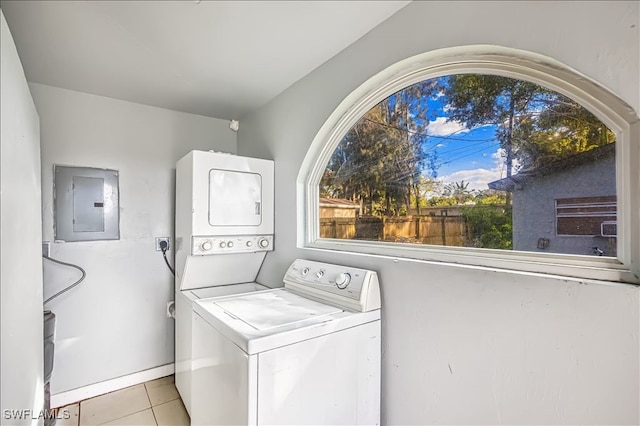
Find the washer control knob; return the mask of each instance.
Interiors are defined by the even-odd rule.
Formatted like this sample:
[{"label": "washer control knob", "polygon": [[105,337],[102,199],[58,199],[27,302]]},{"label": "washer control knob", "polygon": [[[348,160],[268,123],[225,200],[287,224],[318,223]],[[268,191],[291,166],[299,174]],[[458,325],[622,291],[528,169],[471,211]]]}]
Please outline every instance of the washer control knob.
[{"label": "washer control knob", "polygon": [[235,244],[231,241],[230,240],[227,244],[227,247],[232,248],[234,245]]},{"label": "washer control knob", "polygon": [[306,267],[302,269],[301,274],[303,277],[307,276],[310,270],[310,268],[308,267]]},{"label": "washer control knob", "polygon": [[336,278],[336,286],[340,289],[345,289],[349,284],[351,279],[351,275],[348,273],[339,273],[337,277]]},{"label": "washer control knob", "polygon": [[227,244],[225,244],[227,243],[223,241],[219,243],[220,248],[225,248]]},{"label": "washer control knob", "polygon": [[246,246],[248,247],[252,247],[253,243],[253,242],[249,240],[249,241],[246,242]]},{"label": "washer control knob", "polygon": [[319,279],[321,278],[325,275],[325,271],[324,270],[320,270],[316,273],[316,277]]},{"label": "washer control knob", "polygon": [[204,251],[208,251],[212,249],[212,244],[209,240],[205,241],[201,244],[201,249]]},{"label": "washer control knob", "polygon": [[261,239],[260,239],[258,243],[261,248],[267,248],[269,245],[269,241],[265,238]]}]

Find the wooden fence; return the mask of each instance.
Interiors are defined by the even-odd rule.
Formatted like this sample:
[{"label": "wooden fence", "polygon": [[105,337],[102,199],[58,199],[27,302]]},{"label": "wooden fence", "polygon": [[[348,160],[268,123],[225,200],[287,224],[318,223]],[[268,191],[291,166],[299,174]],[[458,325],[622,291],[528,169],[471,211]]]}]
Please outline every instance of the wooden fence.
[{"label": "wooden fence", "polygon": [[320,234],[321,238],[353,239],[356,237],[356,224],[357,218],[353,217],[349,218],[337,218],[320,218]]},{"label": "wooden fence", "polygon": [[362,217],[355,218],[320,218],[320,238],[354,239],[417,243],[435,245],[464,246],[467,239],[467,232],[464,218],[460,216],[416,216],[378,217]]}]

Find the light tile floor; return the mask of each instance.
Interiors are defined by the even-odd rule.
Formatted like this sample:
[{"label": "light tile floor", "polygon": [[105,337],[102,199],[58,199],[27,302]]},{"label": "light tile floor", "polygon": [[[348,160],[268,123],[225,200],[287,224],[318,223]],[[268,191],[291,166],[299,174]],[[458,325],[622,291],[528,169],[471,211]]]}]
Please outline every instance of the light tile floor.
[{"label": "light tile floor", "polygon": [[56,426],[126,425],[145,426],[189,426],[190,420],[174,384],[174,375],[162,378],[102,395],[60,408],[60,410],[68,410],[70,419],[58,419]]}]

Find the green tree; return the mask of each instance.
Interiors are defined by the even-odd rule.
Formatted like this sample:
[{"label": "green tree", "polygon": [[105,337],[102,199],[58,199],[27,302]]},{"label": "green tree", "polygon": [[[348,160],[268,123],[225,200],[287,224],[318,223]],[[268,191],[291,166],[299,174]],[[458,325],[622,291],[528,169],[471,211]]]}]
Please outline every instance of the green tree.
[{"label": "green tree", "polygon": [[344,198],[359,202],[363,205],[363,214],[377,214],[396,215],[405,213],[410,210],[412,203],[418,210],[422,204],[421,200],[424,184],[424,170],[434,166],[433,154],[428,154],[422,149],[426,139],[426,125],[427,101],[435,89],[437,82],[431,80],[415,84],[390,96],[368,111],[345,136],[330,159],[320,184],[321,196]]},{"label": "green tree", "polygon": [[576,102],[557,93],[554,98],[547,100],[542,110],[538,113],[521,119],[514,136],[520,147],[519,160],[524,170],[536,168],[544,164],[615,142],[615,134],[594,115]]},{"label": "green tree", "polygon": [[551,160],[555,160],[592,149],[596,147],[615,142],[615,135],[595,116],[575,101],[561,94],[531,82],[493,75],[469,74],[460,74],[441,78],[438,84],[449,100],[449,121],[457,121],[465,123],[468,128],[486,125],[496,125],[498,130],[496,134],[505,154],[506,177],[510,177],[515,170],[516,163],[520,170],[529,170]]},{"label": "green tree", "polygon": [[[497,125],[496,135],[504,152],[507,178],[515,172],[521,173],[538,167],[544,164],[615,142],[615,135],[596,117],[581,105],[561,94],[533,83],[494,75],[463,74],[444,77],[438,82],[449,102],[449,120],[463,122],[469,128],[486,125]],[[475,195],[476,206],[463,209],[471,239],[468,244],[477,247],[507,249],[512,249],[512,221],[510,207],[510,194],[490,193],[485,191]],[[507,206],[503,209],[498,208],[500,204]]]},{"label": "green tree", "polygon": [[506,195],[504,191],[498,191],[490,189],[479,191],[475,194],[474,201],[476,204],[483,205],[506,205]]},{"label": "green tree", "polygon": [[428,204],[430,206],[453,206],[457,204],[457,201],[453,197],[441,195],[439,196],[434,196],[430,198],[429,197]]},{"label": "green tree", "polygon": [[538,106],[541,101],[553,96],[553,92],[533,83],[495,75],[469,74],[450,75],[441,81],[443,91],[448,98],[450,107],[448,121],[460,121],[470,128],[485,125],[494,125],[498,128],[496,135],[505,153],[506,176],[510,177],[513,172],[514,159],[517,149],[514,145],[514,136],[519,125],[519,121]]},{"label": "green tree", "polygon": [[512,219],[511,208],[508,206],[503,208],[490,205],[476,205],[461,208],[461,212],[466,221],[467,229],[467,245],[473,247],[512,250]]},{"label": "green tree", "polygon": [[455,200],[456,204],[462,204],[473,199],[475,195],[474,191],[469,189],[469,182],[462,181],[458,182],[452,182],[446,185],[443,190],[443,195],[447,197],[451,197]]}]

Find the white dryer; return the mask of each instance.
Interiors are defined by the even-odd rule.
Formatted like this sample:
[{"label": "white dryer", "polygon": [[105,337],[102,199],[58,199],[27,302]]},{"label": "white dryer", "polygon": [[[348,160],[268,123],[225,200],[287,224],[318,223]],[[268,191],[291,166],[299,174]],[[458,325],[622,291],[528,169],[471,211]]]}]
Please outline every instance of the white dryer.
[{"label": "white dryer", "polygon": [[175,383],[187,410],[191,414],[192,332],[192,305],[196,299],[258,291],[268,288],[254,282],[267,252],[273,250],[273,183],[274,161],[206,151],[192,151],[177,162],[176,169],[176,233],[175,340]]},{"label": "white dryer", "polygon": [[297,259],[289,268],[284,278],[285,287],[247,294],[197,300],[194,304],[193,327],[193,359],[191,425],[339,424],[362,425],[380,424],[380,361],[381,355],[380,296],[377,274],[372,271]]}]

